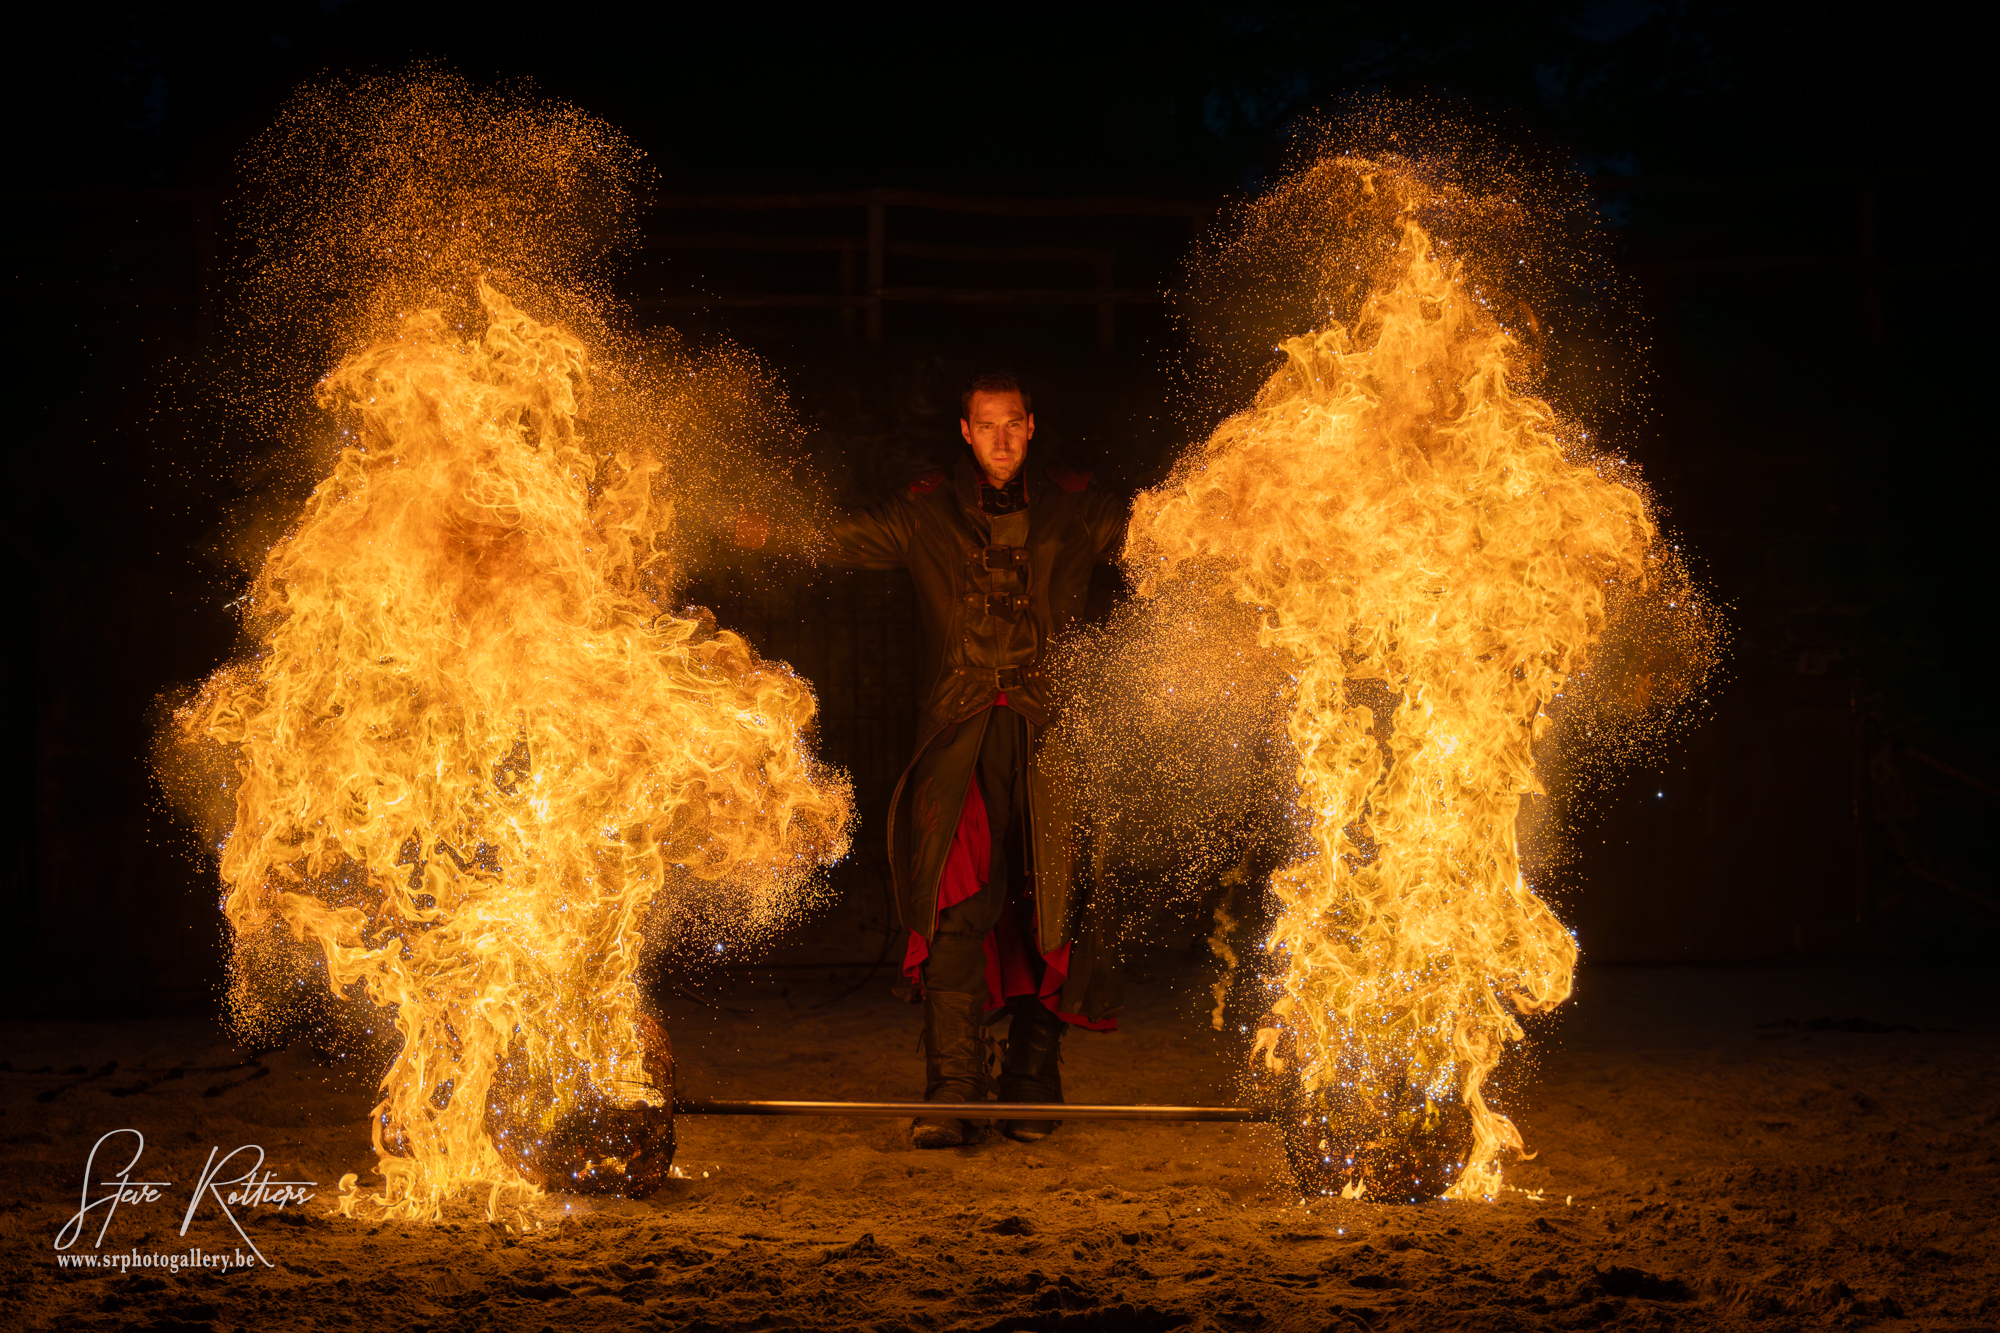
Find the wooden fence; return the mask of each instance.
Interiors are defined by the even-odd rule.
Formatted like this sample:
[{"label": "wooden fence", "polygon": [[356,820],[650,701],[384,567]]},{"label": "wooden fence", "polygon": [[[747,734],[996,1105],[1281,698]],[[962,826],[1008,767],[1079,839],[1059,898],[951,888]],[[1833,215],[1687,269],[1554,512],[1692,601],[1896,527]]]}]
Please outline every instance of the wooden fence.
[{"label": "wooden fence", "polygon": [[[630,305],[640,312],[713,309],[831,309],[846,340],[879,345],[890,305],[1094,307],[1097,347],[1109,352],[1118,338],[1118,307],[1159,305],[1157,281],[1130,281],[1131,255],[1116,245],[965,244],[891,233],[891,211],[1016,219],[1183,219],[1190,240],[1217,210],[1218,201],[1135,197],[1034,198],[875,188],[801,193],[668,195],[658,198],[640,246],[647,253],[741,252],[830,256],[824,284],[812,290],[741,290],[633,295]],[[1891,337],[1883,291],[1891,283],[1991,271],[1991,262],[1943,254],[1928,263],[1886,261],[1880,235],[1886,203],[1900,213],[1929,212],[1925,190],[1962,190],[1993,173],[1991,161],[1859,175],[1711,179],[1597,176],[1590,183],[1600,194],[1712,200],[1692,232],[1640,242],[1623,257],[1654,298],[1664,300],[1679,280],[1699,275],[1794,270],[1846,271],[1855,277],[1864,330],[1878,346]],[[217,195],[211,190],[16,190],[4,191],[18,257],[37,256],[0,287],[0,298],[30,306],[54,303],[136,308],[155,322],[187,323],[202,344],[212,337],[219,237]],[[896,283],[890,269],[896,259],[981,266],[1074,266],[1088,278],[1075,286],[980,286]],[[1800,195],[1825,200],[1810,212],[1838,222],[1832,234],[1795,249],[1778,235],[1752,239],[1713,214],[1735,214],[1755,198],[1790,197],[1773,210],[1776,219],[1799,217]],[[752,215],[832,215],[828,234],[772,234],[747,221]],[[735,227],[663,225],[702,216],[736,218]]]},{"label": "wooden fence", "polygon": [[[970,306],[1095,306],[1097,347],[1111,352],[1117,337],[1117,308],[1122,304],[1159,304],[1158,290],[1118,287],[1116,247],[969,245],[889,238],[890,209],[1019,218],[1185,218],[1191,239],[1214,211],[1214,202],[1149,198],[1030,198],[958,195],[926,191],[880,188],[837,192],[767,194],[690,194],[666,196],[656,202],[660,213],[735,213],[810,212],[848,214],[857,229],[834,235],[804,236],[709,231],[648,232],[641,244],[648,251],[759,251],[771,253],[825,253],[837,259],[825,290],[805,292],[732,292],[642,297],[632,302],[640,310],[728,307],[837,309],[843,338],[875,347],[884,339],[884,306],[899,304]],[[888,262],[896,257],[989,265],[1074,265],[1089,269],[1091,284],[1077,287],[978,287],[893,284]]]}]

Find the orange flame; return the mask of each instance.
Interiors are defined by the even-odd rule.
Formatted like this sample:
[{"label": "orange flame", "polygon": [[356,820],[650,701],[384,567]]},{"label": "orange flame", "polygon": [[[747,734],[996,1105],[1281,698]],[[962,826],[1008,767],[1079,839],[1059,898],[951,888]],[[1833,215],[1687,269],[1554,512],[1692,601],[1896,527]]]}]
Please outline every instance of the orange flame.
[{"label": "orange flame", "polygon": [[493,1142],[489,1102],[535,1087],[539,1105],[507,1107],[501,1123],[549,1130],[565,1112],[604,1098],[656,1105],[665,1095],[643,1067],[635,970],[642,918],[663,887],[690,880],[735,895],[752,926],[785,917],[816,868],[845,853],[850,790],[807,753],[813,694],[786,666],[759,661],[739,636],[657,608],[647,593],[671,579],[655,462],[634,452],[596,453],[584,425],[594,366],[581,340],[527,316],[481,281],[485,331],[472,342],[435,310],[408,317],[396,333],[350,354],[320,384],[319,401],[343,426],[343,449],[292,531],[270,551],[250,597],[256,651],[215,674],[175,719],[187,743],[216,742],[234,754],[235,820],[220,858],[227,916],[241,946],[275,925],[324,952],[330,984],[392,1007],[401,1041],[372,1122],[384,1189],[366,1202],[394,1217],[429,1218],[461,1187],[484,1186],[490,1216],[538,1193]]},{"label": "orange flame", "polygon": [[[1472,285],[1405,210],[1396,223],[1400,247],[1351,328],[1338,323],[1284,342],[1285,365],[1158,489],[1138,498],[1126,560],[1144,595],[1159,595],[1169,580],[1219,577],[1236,598],[1262,610],[1261,641],[1291,664],[1294,680],[1287,729],[1297,757],[1297,800],[1311,850],[1272,878],[1278,919],[1266,943],[1279,991],[1251,1059],[1291,1089],[1290,1156],[1304,1185],[1354,1196],[1367,1187],[1366,1154],[1393,1148],[1455,1159],[1403,1174],[1397,1187],[1488,1198],[1500,1187],[1502,1150],[1525,1151],[1518,1128],[1485,1099],[1486,1080],[1522,1029],[1517,1016],[1551,1009],[1570,995],[1577,943],[1523,879],[1514,823],[1522,794],[1540,792],[1533,745],[1551,724],[1547,709],[1605,629],[1616,595],[1645,585],[1657,570],[1656,527],[1640,494],[1587,452],[1550,406],[1512,386],[1522,350],[1485,309]],[[1386,190],[1397,184],[1381,166],[1342,163]]]}]

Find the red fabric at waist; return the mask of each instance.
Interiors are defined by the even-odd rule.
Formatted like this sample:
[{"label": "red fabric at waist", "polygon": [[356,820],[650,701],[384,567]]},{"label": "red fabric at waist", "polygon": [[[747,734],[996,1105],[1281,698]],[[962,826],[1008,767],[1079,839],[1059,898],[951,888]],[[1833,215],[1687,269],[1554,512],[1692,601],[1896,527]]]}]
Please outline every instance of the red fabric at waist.
[{"label": "red fabric at waist", "polygon": [[[1028,941],[1024,941],[1014,913],[1008,909],[984,941],[989,1010],[1004,1008],[1008,999],[1020,995],[1035,995],[1049,1010],[1067,1023],[1095,1031],[1116,1031],[1117,1019],[1094,1020],[1059,1009],[1060,995],[1068,974],[1070,945],[1042,954],[1043,967],[1040,985],[1035,983]],[[939,884],[938,903],[939,911],[967,900],[984,888],[990,877],[991,833],[987,809],[976,775],[970,781]],[[922,986],[922,966],[930,951],[923,936],[912,930],[903,965],[905,977],[920,990]],[[996,701],[996,706],[1005,706],[1004,693]]]},{"label": "red fabric at waist", "polygon": [[976,775],[969,782],[959,821],[945,861],[938,893],[939,911],[972,898],[984,885],[990,876],[991,842],[990,827],[982,793]]},{"label": "red fabric at waist", "polygon": [[[959,822],[947,854],[939,887],[938,908],[942,910],[967,900],[979,891],[990,877],[991,838],[989,819],[976,773],[969,783]],[[1004,692],[997,696],[992,706],[1005,707],[1007,701]]]}]

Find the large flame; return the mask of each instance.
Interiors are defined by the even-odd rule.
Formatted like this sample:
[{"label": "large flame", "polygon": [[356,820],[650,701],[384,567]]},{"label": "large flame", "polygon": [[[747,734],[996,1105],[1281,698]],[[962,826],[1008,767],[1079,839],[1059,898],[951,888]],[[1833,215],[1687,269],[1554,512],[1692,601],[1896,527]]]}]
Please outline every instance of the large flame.
[{"label": "large flame", "polygon": [[1525,1147],[1516,1126],[1486,1099],[1487,1081],[1527,1014],[1551,1009],[1570,995],[1577,943],[1524,880],[1515,826],[1521,796],[1538,791],[1534,743],[1551,724],[1550,705],[1605,629],[1615,601],[1655,576],[1657,531],[1644,498],[1583,444],[1547,404],[1515,387],[1522,350],[1491,316],[1465,273],[1407,212],[1395,220],[1396,254],[1351,326],[1336,322],[1283,343],[1285,361],[1246,410],[1226,421],[1162,488],[1139,497],[1126,559],[1146,594],[1176,579],[1214,579],[1262,613],[1261,637],[1294,671],[1287,728],[1297,759],[1297,800],[1310,851],[1273,877],[1277,918],[1267,942],[1277,994],[1252,1059],[1285,1089],[1292,1165],[1308,1189],[1489,1197],[1501,1186],[1501,1152]]},{"label": "large flame", "polygon": [[430,1217],[461,1186],[485,1186],[490,1209],[536,1193],[521,1171],[527,1145],[496,1142],[506,1134],[545,1136],[565,1115],[606,1103],[658,1104],[666,1093],[641,1041],[635,968],[641,919],[664,885],[689,878],[730,887],[757,917],[782,914],[813,869],[844,851],[850,799],[844,781],[815,767],[805,746],[815,702],[805,683],[700,618],[662,613],[652,597],[670,582],[656,462],[635,452],[606,452],[585,435],[592,361],[576,336],[530,318],[481,281],[485,330],[463,331],[432,310],[346,357],[321,383],[320,402],[345,427],[337,461],[292,531],[270,551],[249,600],[257,651],[216,674],[176,719],[190,742],[220,744],[234,757],[234,822],[220,856],[228,919],[242,943],[279,928],[323,952],[330,984],[392,1007],[401,1042],[372,1122],[384,1187],[371,1204],[399,1217]]}]

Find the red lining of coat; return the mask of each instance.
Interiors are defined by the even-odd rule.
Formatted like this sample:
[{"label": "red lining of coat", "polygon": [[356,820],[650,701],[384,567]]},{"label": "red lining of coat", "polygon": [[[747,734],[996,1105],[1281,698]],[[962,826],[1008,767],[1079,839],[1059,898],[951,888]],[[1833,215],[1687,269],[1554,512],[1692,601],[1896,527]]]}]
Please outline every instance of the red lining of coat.
[{"label": "red lining of coat", "polygon": [[[1070,944],[1043,954],[1044,970],[1040,987],[1036,986],[1019,928],[1001,929],[1014,924],[1011,914],[1003,914],[1000,925],[988,932],[984,942],[989,1011],[1004,1008],[1008,999],[1020,995],[1035,994],[1049,1011],[1070,1024],[1094,1031],[1115,1031],[1116,1017],[1097,1020],[1064,1012],[1057,1006],[1068,972]],[[948,850],[938,891],[938,910],[969,899],[987,884],[990,869],[991,837],[986,805],[975,773],[969,784],[952,843]],[[928,942],[913,929],[903,962],[904,976],[921,992],[922,967],[929,954]],[[995,699],[994,706],[1007,706],[1004,692]]]}]

